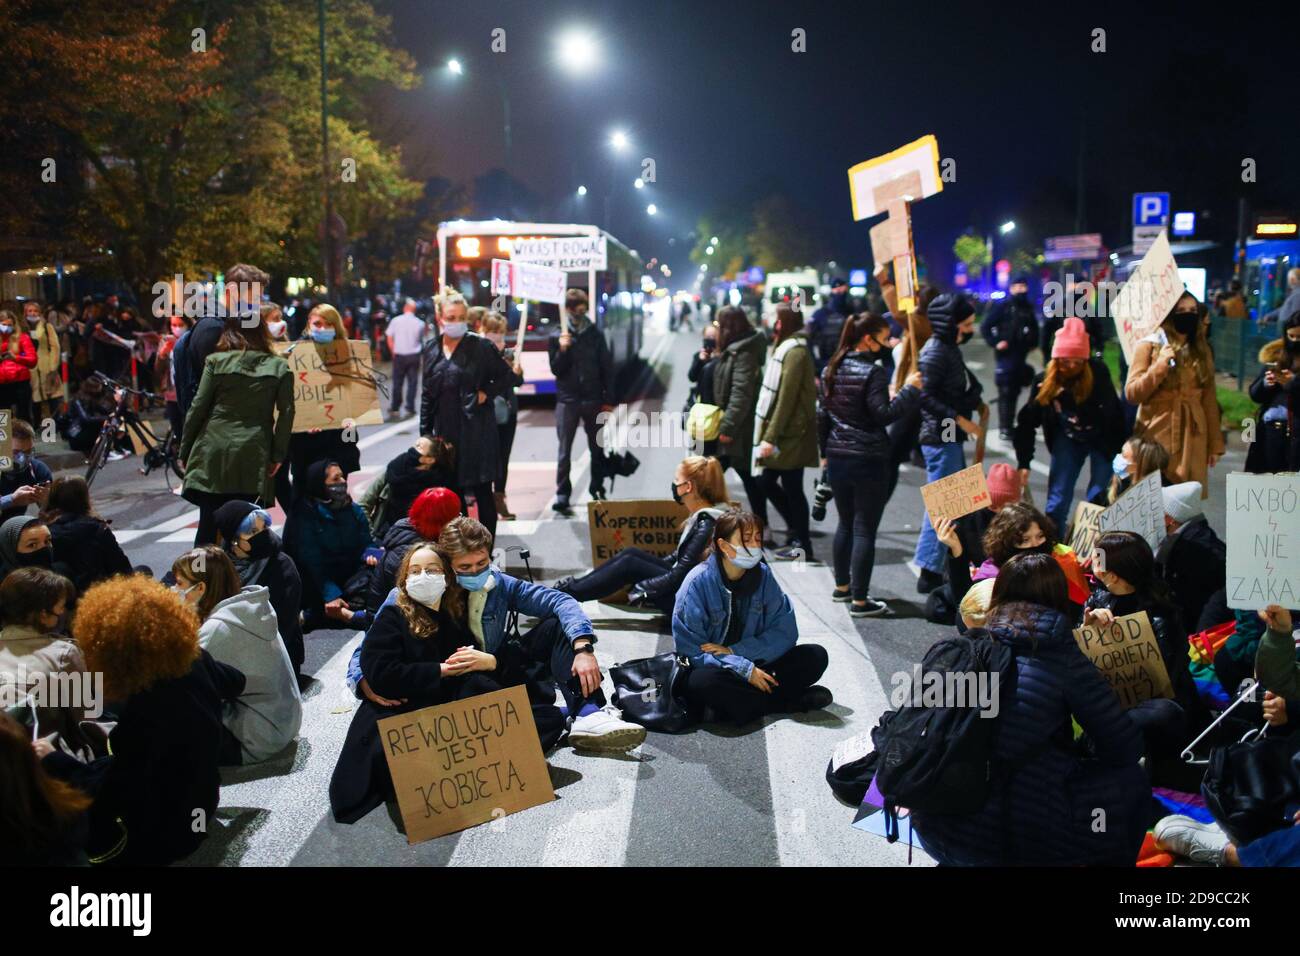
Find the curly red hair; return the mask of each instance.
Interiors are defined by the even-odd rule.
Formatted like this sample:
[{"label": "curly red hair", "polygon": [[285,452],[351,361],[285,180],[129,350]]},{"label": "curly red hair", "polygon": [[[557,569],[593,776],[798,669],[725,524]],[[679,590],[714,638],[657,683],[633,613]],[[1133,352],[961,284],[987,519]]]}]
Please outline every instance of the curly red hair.
[{"label": "curly red hair", "polygon": [[73,637],[83,652],[88,672],[102,672],[109,696],[122,700],[149,688],[159,681],[182,677],[188,673],[199,656],[198,616],[165,586],[144,576],[115,576],[90,587],[79,600],[72,627]]}]

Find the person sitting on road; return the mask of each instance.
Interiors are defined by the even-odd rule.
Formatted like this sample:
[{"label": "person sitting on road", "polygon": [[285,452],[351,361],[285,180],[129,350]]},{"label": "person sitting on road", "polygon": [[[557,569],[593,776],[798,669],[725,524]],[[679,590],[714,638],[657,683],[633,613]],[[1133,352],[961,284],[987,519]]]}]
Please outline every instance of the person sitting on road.
[{"label": "person sitting on road", "polygon": [[297,735],[303,715],[297,675],[278,633],[276,616],[266,586],[241,586],[239,575],[225,551],[214,544],[191,550],[173,562],[174,588],[185,604],[193,608],[201,620],[198,643],[218,661],[235,668],[245,675],[245,688],[237,699],[223,706],[223,729],[220,761],[225,767],[262,762],[281,752]]},{"label": "person sitting on road", "polygon": [[1182,622],[1189,633],[1197,633],[1233,619],[1232,611],[1227,607],[1226,588],[1226,545],[1209,525],[1203,512],[1201,485],[1195,481],[1162,487],[1166,537],[1161,543],[1155,558],[1160,573],[1182,615]]},{"label": "person sitting on road", "polygon": [[368,567],[377,563],[377,558],[364,555],[374,544],[364,510],[349,497],[347,481],[342,468],[336,461],[316,461],[307,470],[302,492],[286,521],[284,546],[295,562],[303,580],[304,630],[308,631],[324,625],[326,619],[337,620],[355,629],[366,629],[368,617],[364,608],[353,610],[349,605],[369,577]]},{"label": "person sitting on road", "polygon": [[444,526],[462,513],[459,495],[447,488],[430,488],[420,493],[408,510],[407,514],[391,526],[382,542],[383,555],[371,571],[366,606],[372,621],[396,584],[397,573],[408,550],[419,541],[436,541]]},{"label": "person sitting on road", "polygon": [[30,731],[4,712],[0,710],[0,804],[7,811],[0,815],[0,867],[84,866],[87,861],[83,847],[89,834],[86,813],[92,802],[89,796],[77,788],[50,775],[44,768],[33,746]]},{"label": "person sitting on road", "polygon": [[54,559],[68,570],[78,592],[83,592],[93,584],[117,574],[132,573],[132,565],[114,536],[111,526],[93,510],[88,485],[83,477],[77,475],[55,479],[50,487],[43,520],[47,521],[54,548]]},{"label": "person sitting on road", "polygon": [[56,565],[54,561],[51,535],[48,526],[39,518],[20,515],[0,523],[0,579],[18,567],[41,567],[65,573],[67,569],[61,564]]},{"label": "person sitting on road", "polygon": [[295,673],[299,675],[305,656],[301,624],[302,582],[298,569],[292,558],[284,551],[280,538],[272,529],[271,516],[264,510],[244,501],[231,501],[216,511],[217,541],[231,560],[243,587],[260,586],[268,588],[268,597],[277,619],[277,628]]},{"label": "person sitting on road", "polygon": [[766,715],[825,709],[832,701],[831,692],[816,683],[829,664],[826,649],[817,644],[798,643],[798,623],[793,609],[771,569],[762,560],[762,522],[749,511],[728,511],[715,521],[710,544],[712,554],[685,576],[671,619],[676,652],[692,661],[684,692],[693,718],[703,722],[718,720],[743,725]]},{"label": "person sitting on road", "polygon": [[[578,749],[627,751],[644,741],[645,728],[622,720],[620,711],[605,702],[594,646],[596,640],[592,625],[576,600],[554,589],[519,580],[491,566],[492,534],[477,520],[462,516],[446,524],[438,538],[438,550],[450,561],[458,586],[469,593],[457,624],[471,635],[477,648],[501,659],[490,677],[493,685],[477,692],[529,684],[529,668],[538,664],[549,665],[550,676],[566,700],[570,742]],[[348,685],[367,699],[376,700],[360,661],[364,655],[359,647],[348,669]],[[506,640],[506,618],[519,614],[541,619],[517,643]]]},{"label": "person sitting on road", "polygon": [[723,514],[727,504],[727,491],[721,465],[716,458],[690,456],[680,462],[673,476],[672,498],[689,510],[675,551],[671,556],[661,557],[636,547],[624,548],[599,567],[577,578],[569,577],[557,581],[554,587],[580,601],[599,600],[628,587],[628,603],[653,607],[666,615],[671,615],[678,590],[689,572],[707,556],[715,521]]},{"label": "person sitting on road", "polygon": [[1113,478],[1106,494],[1091,500],[1095,504],[1110,505],[1134,484],[1155,472],[1160,472],[1162,485],[1168,484],[1167,472],[1170,460],[1168,451],[1156,439],[1133,436],[1124,443],[1112,462]]},{"label": "person sitting on road", "polygon": [[[111,416],[115,408],[115,402],[112,393],[107,393],[103,382],[98,377],[88,377],[81,382],[68,405],[67,414],[67,423],[64,434],[70,448],[88,456],[92,451],[101,433],[104,422]],[[116,460],[113,456],[122,457],[118,451],[110,451],[109,460]],[[122,438],[115,442],[115,448],[127,439]]]},{"label": "person sitting on road", "polygon": [[401,453],[388,464],[384,475],[388,489],[388,498],[376,537],[382,537],[393,524],[407,515],[417,497],[427,489],[455,487],[456,480],[455,450],[446,440],[436,437],[423,436],[417,439],[413,447]]},{"label": "person sitting on road", "polygon": [[25,514],[29,505],[35,503],[44,508],[47,488],[53,477],[50,468],[33,454],[35,434],[30,423],[14,418],[11,429],[13,462],[10,468],[0,473],[0,523],[16,516]]},{"label": "person sitting on road", "polygon": [[[1007,644],[1015,654],[1016,679],[1010,697],[1000,703],[992,747],[993,765],[1003,768],[983,809],[967,814],[912,813],[911,820],[923,848],[942,865],[1134,865],[1144,836],[1150,786],[1140,765],[1141,736],[1135,723],[1128,719],[1108,681],[1081,651],[1072,634],[1074,624],[1065,574],[1049,555],[1028,552],[1008,559],[995,580],[986,627],[970,634]],[[1076,721],[1093,746],[1088,757],[1074,739],[1071,720]],[[1105,811],[1106,827],[1097,828],[1097,810]]]}]

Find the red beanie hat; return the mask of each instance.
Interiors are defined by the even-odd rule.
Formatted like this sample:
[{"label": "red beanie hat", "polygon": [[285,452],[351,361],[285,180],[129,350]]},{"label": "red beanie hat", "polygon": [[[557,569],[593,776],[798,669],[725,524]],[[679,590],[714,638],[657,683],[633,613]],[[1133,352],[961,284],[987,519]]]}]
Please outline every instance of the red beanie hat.
[{"label": "red beanie hat", "polygon": [[1090,354],[1090,341],[1083,320],[1074,316],[1065,319],[1063,326],[1056,334],[1051,353],[1051,358],[1078,359],[1088,359]]},{"label": "red beanie hat", "polygon": [[1007,463],[1003,462],[991,465],[987,477],[987,484],[991,500],[991,510],[1000,511],[1003,507],[1020,499],[1021,495],[1021,486],[1019,476],[1014,467]]},{"label": "red beanie hat", "polygon": [[444,487],[425,489],[413,502],[408,513],[409,520],[421,537],[427,540],[436,540],[446,524],[461,514],[461,501],[456,493]]}]

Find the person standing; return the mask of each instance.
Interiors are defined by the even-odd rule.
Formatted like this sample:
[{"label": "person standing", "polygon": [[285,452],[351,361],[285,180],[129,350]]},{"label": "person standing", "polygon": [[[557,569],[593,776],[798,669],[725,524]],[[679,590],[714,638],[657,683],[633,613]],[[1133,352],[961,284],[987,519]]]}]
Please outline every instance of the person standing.
[{"label": "person standing", "polygon": [[509,387],[511,371],[490,341],[468,331],[466,302],[461,295],[453,293],[443,299],[440,322],[441,335],[425,344],[419,434],[441,437],[454,447],[459,492],[463,502],[467,493],[475,497],[480,522],[495,534],[497,515],[493,485],[499,472],[499,449],[492,401]]},{"label": "person standing", "polygon": [[1046,513],[1060,529],[1068,525],[1075,484],[1086,461],[1091,467],[1085,501],[1102,496],[1112,476],[1112,461],[1125,439],[1122,409],[1104,361],[1092,356],[1087,332],[1081,319],[1070,316],[1055,337],[1049,366],[1034,378],[1030,391],[1032,396],[1017,418],[1014,441],[1021,486],[1027,486],[1038,428],[1042,428],[1051,459]]},{"label": "person standing", "polygon": [[[933,333],[920,352],[919,365],[923,380],[921,401],[922,419],[919,437],[929,483],[950,475],[965,467],[963,444],[967,436],[978,435],[980,428],[970,417],[986,409],[981,399],[982,386],[968,369],[959,348],[975,334],[974,308],[967,297],[959,293],[940,295],[931,302],[927,311]],[[943,583],[944,558],[927,514],[922,521],[914,558],[919,568],[918,592],[926,593]]]},{"label": "person standing", "polygon": [[1020,390],[1032,380],[1033,372],[1024,359],[1038,345],[1040,329],[1034,307],[1028,296],[1028,280],[1020,276],[1010,284],[1010,297],[993,304],[981,325],[980,332],[995,352],[995,381],[998,391],[998,406],[1000,435],[1004,441],[1011,441]]},{"label": "person standing", "polygon": [[253,265],[240,263],[233,266],[225,272],[221,308],[198,319],[186,337],[183,347],[183,362],[178,357],[175,367],[177,401],[182,417],[186,415],[199,389],[207,357],[217,350],[226,330],[228,317],[236,321],[241,317],[259,315],[262,293],[270,283],[269,275]]},{"label": "person standing", "polygon": [[570,499],[572,488],[570,478],[572,445],[580,422],[585,431],[591,457],[589,491],[594,501],[604,497],[604,477],[601,471],[603,452],[599,442],[597,415],[614,409],[613,360],[603,333],[588,316],[589,304],[587,294],[579,289],[568,289],[564,308],[568,315],[568,330],[553,333],[548,343],[549,362],[556,381],[557,402],[555,414],[558,442],[557,490],[553,510],[566,516],[571,514]]},{"label": "person standing", "polygon": [[1261,348],[1258,357],[1262,367],[1249,389],[1250,397],[1260,405],[1256,423],[1256,440],[1250,444],[1244,470],[1253,473],[1267,473],[1300,469],[1300,344],[1300,310],[1282,323],[1281,338],[1268,343]]},{"label": "person standing", "polygon": [[231,500],[263,501],[269,504],[274,498],[274,477],[287,459],[294,415],[294,392],[292,376],[284,359],[271,353],[266,327],[259,322],[246,330],[237,318],[230,319],[215,352],[205,360],[202,380],[186,418],[178,456],[184,472],[182,497],[199,507],[200,515],[194,546],[213,543],[216,534],[215,513],[220,506]]},{"label": "person standing", "polygon": [[10,310],[2,310],[0,314],[0,408],[9,408],[17,418],[30,421],[32,405],[32,370],[39,364],[35,347],[24,326],[22,319]]},{"label": "person standing", "polygon": [[31,395],[33,420],[38,422],[53,416],[54,412],[63,399],[63,384],[61,375],[62,353],[60,329],[55,320],[60,314],[52,307],[43,312],[40,302],[30,301],[24,304],[24,319],[37,355],[37,362],[31,374]]},{"label": "person standing", "polygon": [[818,434],[838,515],[833,547],[835,582],[834,601],[851,601],[850,614],[855,617],[875,616],[887,612],[887,605],[869,595],[875,552],[875,540],[883,512],[890,496],[891,451],[887,427],[919,406],[922,380],[919,370],[912,369],[895,397],[889,398],[889,372],[875,361],[875,356],[888,347],[890,329],[882,316],[866,313],[851,318],[844,327],[841,346],[831,359],[822,375],[824,396],[818,418]]},{"label": "person standing", "polygon": [[406,298],[402,313],[393,319],[386,328],[387,343],[392,357],[393,389],[390,401],[389,416],[394,419],[398,414],[402,401],[404,385],[406,395],[405,406],[407,418],[414,416],[416,407],[416,397],[421,371],[421,361],[426,325],[416,314],[416,301]]},{"label": "person standing", "polygon": [[790,537],[787,546],[774,552],[777,558],[813,560],[809,506],[804,490],[804,468],[817,468],[816,414],[817,390],[812,358],[803,331],[803,313],[783,303],[776,307],[774,351],[765,369],[756,408],[757,466],[762,469],[761,481],[764,494],[785,520]]},{"label": "person standing", "polygon": [[839,346],[842,329],[853,311],[849,299],[850,285],[844,278],[833,278],[830,283],[830,296],[828,302],[814,311],[808,325],[808,342],[812,349],[816,371],[819,376]]},{"label": "person standing", "polygon": [[1206,489],[1208,472],[1225,450],[1215,386],[1214,358],[1199,329],[1201,319],[1196,298],[1185,291],[1157,331],[1136,343],[1125,389],[1127,399],[1139,406],[1133,434],[1158,441],[1170,454],[1170,463],[1166,474],[1173,484],[1196,480]]},{"label": "person standing", "polygon": [[495,499],[499,517],[505,520],[514,520],[516,516],[509,510],[505,496],[510,457],[518,424],[519,403],[516,388],[524,384],[523,368],[514,348],[506,348],[505,337],[508,327],[505,317],[492,311],[483,320],[482,325],[485,337],[496,347],[511,371],[509,387],[505,393],[494,398],[494,417],[497,424],[497,433],[500,456],[500,468],[495,484]]},{"label": "person standing", "polygon": [[[291,434],[289,456],[293,488],[307,480],[307,472],[316,462],[328,459],[338,463],[346,477],[360,468],[360,451],[355,427],[350,419],[343,419],[338,428],[316,428]],[[315,349],[320,362],[345,374],[356,374],[359,370],[352,360],[346,341],[346,329],[340,313],[329,303],[318,303],[311,308],[303,336],[296,347],[300,349]],[[290,490],[282,477],[277,483],[277,493],[286,512],[292,507],[288,499]]]},{"label": "person standing", "polygon": [[766,497],[759,482],[752,472],[751,460],[756,408],[766,346],[764,337],[754,328],[743,309],[736,306],[725,306],[718,311],[718,357],[714,372],[714,394],[722,414],[718,438],[719,460],[724,470],[734,469],[740,477],[750,504],[750,510],[766,525]]}]

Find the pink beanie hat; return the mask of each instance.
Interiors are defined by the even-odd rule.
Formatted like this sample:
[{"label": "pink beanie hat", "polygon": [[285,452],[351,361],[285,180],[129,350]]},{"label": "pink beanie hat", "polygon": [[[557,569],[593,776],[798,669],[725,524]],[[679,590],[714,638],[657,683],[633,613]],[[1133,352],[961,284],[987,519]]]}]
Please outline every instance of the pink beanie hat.
[{"label": "pink beanie hat", "polygon": [[1076,359],[1087,359],[1090,354],[1090,341],[1083,321],[1076,317],[1070,317],[1065,319],[1063,327],[1055,336],[1051,354],[1051,358]]},{"label": "pink beanie hat", "polygon": [[991,502],[990,506],[993,511],[1000,511],[1005,505],[1019,500],[1021,496],[1021,486],[1018,474],[1013,466],[1004,462],[991,465],[987,477],[987,485],[990,495]]}]

